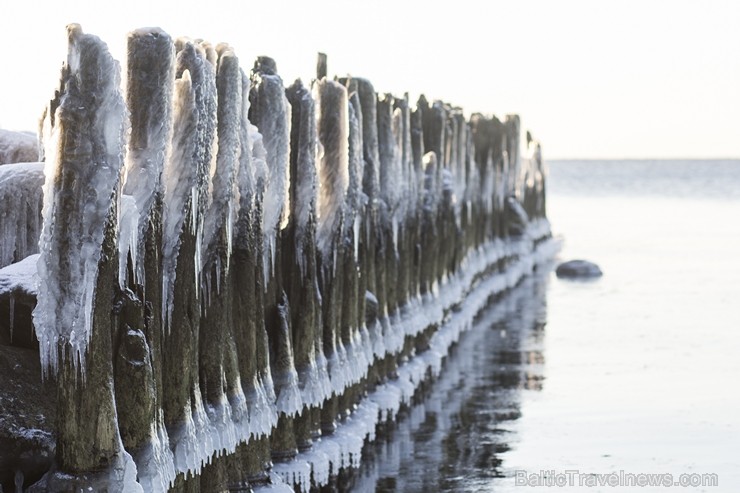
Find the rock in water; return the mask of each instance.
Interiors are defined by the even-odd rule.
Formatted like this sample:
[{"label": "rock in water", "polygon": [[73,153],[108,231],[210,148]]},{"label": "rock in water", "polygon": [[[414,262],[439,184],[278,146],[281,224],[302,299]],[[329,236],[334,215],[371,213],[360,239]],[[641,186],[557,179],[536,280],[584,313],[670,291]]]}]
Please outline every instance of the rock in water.
[{"label": "rock in water", "polygon": [[567,278],[571,279],[588,278],[594,278],[601,277],[603,274],[599,266],[591,262],[584,260],[572,260],[559,264],[555,271],[558,278]]}]

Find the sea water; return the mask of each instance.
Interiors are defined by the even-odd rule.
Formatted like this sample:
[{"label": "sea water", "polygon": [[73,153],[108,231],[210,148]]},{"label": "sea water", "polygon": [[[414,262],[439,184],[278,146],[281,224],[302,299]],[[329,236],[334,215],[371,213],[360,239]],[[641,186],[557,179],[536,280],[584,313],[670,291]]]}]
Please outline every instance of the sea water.
[{"label": "sea water", "polygon": [[[363,465],[351,484],[354,491],[687,491],[734,492],[740,486],[740,212],[740,161],[558,161],[549,163],[548,212],[555,234],[563,237],[563,247],[556,261],[583,258],[600,264],[605,276],[592,282],[558,280],[551,269],[542,269],[483,313],[475,329],[465,334],[452,352],[432,390],[408,410],[388,437],[364,449]],[[635,487],[637,481],[659,482],[660,486]],[[679,487],[681,481],[700,486]]]}]

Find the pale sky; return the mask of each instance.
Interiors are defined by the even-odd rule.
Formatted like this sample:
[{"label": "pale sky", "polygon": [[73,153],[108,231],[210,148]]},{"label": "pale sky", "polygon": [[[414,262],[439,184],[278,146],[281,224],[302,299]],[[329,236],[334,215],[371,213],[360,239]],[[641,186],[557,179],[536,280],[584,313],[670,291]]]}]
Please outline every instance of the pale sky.
[{"label": "pale sky", "polygon": [[687,158],[740,157],[740,0],[622,0],[618,1],[556,0],[455,0],[443,2],[372,1],[189,1],[126,0],[117,2],[63,0],[52,2],[11,0],[0,7],[0,31],[4,36],[0,82],[0,128],[33,131],[45,102],[51,97],[66,50],[66,24],[75,22],[107,42],[114,56],[124,64],[126,32],[139,27],[159,26],[170,34],[231,43],[247,71],[258,54],[273,56],[287,85],[299,76],[308,82],[314,74],[316,51],[328,53],[329,74],[367,76],[379,91],[441,99],[472,112],[494,114],[519,113],[525,126],[542,142],[545,158]]}]

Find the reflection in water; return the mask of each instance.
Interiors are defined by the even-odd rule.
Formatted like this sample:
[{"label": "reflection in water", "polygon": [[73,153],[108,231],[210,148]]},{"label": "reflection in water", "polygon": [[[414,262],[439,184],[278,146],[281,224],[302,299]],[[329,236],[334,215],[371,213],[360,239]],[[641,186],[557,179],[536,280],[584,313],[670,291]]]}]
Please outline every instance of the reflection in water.
[{"label": "reflection in water", "polygon": [[543,337],[546,318],[546,290],[548,267],[528,278],[481,314],[473,329],[463,335],[446,360],[440,377],[411,409],[402,415],[385,440],[381,437],[363,451],[363,462],[352,487],[353,491],[399,492],[456,491],[478,491],[503,474],[500,455],[517,439],[509,424],[520,417],[520,402],[523,389],[537,391],[542,389],[544,372]]}]

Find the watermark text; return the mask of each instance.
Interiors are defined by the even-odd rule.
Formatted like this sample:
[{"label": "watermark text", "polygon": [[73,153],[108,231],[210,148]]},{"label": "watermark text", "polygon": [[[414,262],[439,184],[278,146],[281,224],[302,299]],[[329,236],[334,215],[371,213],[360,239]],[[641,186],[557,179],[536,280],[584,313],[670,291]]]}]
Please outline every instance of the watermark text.
[{"label": "watermark text", "polygon": [[670,473],[635,473],[622,471],[607,473],[587,473],[576,470],[557,471],[553,470],[544,470],[534,473],[523,470],[516,470],[514,477],[516,486],[545,487],[693,487],[717,487],[719,480],[717,473],[684,473],[676,476]]}]

